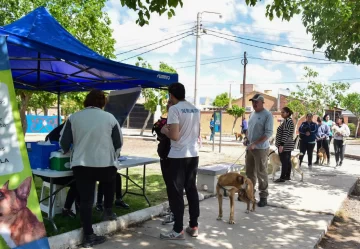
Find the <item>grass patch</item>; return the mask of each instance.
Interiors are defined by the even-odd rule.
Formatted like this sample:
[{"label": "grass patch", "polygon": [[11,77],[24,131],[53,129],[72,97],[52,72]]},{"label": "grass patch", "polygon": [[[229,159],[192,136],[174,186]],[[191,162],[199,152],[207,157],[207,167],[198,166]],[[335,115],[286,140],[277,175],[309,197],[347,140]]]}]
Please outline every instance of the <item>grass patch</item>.
[{"label": "grass patch", "polygon": [[[146,172],[146,194],[152,206],[157,205],[166,201],[167,201],[167,197],[165,185],[160,168],[150,167],[148,165]],[[57,234],[54,230],[51,224],[46,219],[44,222],[48,237],[67,232],[81,227],[79,215],[74,219],[63,217],[60,213],[53,218],[58,229]],[[124,198],[125,202],[130,205],[130,209],[117,208],[113,207],[113,211],[119,216],[120,216],[143,209],[149,207],[144,197],[126,194]],[[129,169],[129,177],[142,187],[142,167],[137,167]],[[35,177],[34,179],[37,192],[39,199],[41,193],[42,181],[40,177]],[[93,224],[101,222],[101,214],[94,209],[93,212]],[[141,193],[141,190],[130,182],[129,183],[129,191],[137,193]],[[125,190],[125,178],[122,177],[123,193]],[[47,213],[43,213],[43,217],[47,217]],[[126,174],[125,169],[120,173]]]}]

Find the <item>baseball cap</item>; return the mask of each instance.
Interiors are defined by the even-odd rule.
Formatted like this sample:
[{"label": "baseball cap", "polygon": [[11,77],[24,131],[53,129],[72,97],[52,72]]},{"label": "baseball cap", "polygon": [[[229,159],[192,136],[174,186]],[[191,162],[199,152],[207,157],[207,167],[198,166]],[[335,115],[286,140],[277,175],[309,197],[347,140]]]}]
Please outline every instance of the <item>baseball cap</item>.
[{"label": "baseball cap", "polygon": [[251,101],[260,101],[264,102],[264,97],[260,94],[256,94],[250,99],[248,100]]}]

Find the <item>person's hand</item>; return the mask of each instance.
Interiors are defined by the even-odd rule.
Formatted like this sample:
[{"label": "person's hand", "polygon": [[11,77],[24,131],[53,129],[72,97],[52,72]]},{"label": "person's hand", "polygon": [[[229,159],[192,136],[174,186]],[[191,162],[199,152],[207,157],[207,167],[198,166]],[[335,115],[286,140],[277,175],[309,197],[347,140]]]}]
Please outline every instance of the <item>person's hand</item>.
[{"label": "person's hand", "polygon": [[305,134],[306,136],[310,136],[310,132],[306,132]]},{"label": "person's hand", "polygon": [[248,150],[253,150],[257,147],[256,146],[253,142],[252,144],[250,144],[248,148],[250,149]]},{"label": "person's hand", "polygon": [[282,147],[284,146],[279,146],[278,150],[280,154],[281,153],[282,153],[284,148]]},{"label": "person's hand", "polygon": [[169,126],[168,125],[164,125],[161,130],[161,133],[166,135],[167,134],[169,130]]}]

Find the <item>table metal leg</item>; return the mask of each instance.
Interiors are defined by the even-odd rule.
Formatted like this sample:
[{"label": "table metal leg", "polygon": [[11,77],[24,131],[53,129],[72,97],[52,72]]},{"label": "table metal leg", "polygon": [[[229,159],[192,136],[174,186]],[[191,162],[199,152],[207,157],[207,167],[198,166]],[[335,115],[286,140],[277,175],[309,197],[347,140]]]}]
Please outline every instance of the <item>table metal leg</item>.
[{"label": "table metal leg", "polygon": [[54,204],[54,200],[56,196],[56,193],[53,197],[53,178],[50,178],[50,190],[49,197],[50,195],[49,202],[49,215],[48,220],[52,225],[53,226],[55,231],[57,232],[57,228],[55,222],[53,221],[52,214]]},{"label": "table metal leg", "polygon": [[151,206],[151,204],[146,195],[146,186],[145,182],[146,176],[146,164],[144,164],[143,169],[143,187],[142,189],[143,195],[145,198],[149,206]]}]

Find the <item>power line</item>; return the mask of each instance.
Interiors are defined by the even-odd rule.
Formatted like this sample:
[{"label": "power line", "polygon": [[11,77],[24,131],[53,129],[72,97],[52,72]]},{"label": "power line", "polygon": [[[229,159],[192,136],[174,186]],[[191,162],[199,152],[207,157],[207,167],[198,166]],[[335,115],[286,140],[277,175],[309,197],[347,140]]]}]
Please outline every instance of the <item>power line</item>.
[{"label": "power line", "polygon": [[190,34],[186,35],[170,42],[166,43],[162,45],[147,51],[141,53],[134,56],[129,57],[120,61],[121,62],[131,59],[136,57],[150,52],[163,47],[173,43],[177,41],[181,40],[192,35],[193,34]]},{"label": "power line", "polygon": [[[291,53],[277,50],[263,47],[238,41],[226,38],[227,37],[224,37],[212,34],[208,34],[208,35],[220,38],[237,43],[253,47],[270,51],[281,53],[294,56],[306,58],[316,60],[325,61],[329,62],[329,60],[325,59],[318,58],[314,57],[307,56],[296,54]],[[341,62],[335,62],[333,63],[342,64],[352,64],[348,62],[343,62],[339,61]]]},{"label": "power line", "polygon": [[[210,29],[206,29],[206,31],[208,31],[232,37],[240,39],[254,42],[264,44],[281,47],[292,49],[301,50],[301,51],[314,52],[310,49],[307,49],[295,47],[284,45],[277,44],[268,42],[261,41],[253,39],[236,36],[216,31]],[[325,52],[319,51],[314,51],[315,52],[319,53],[323,53]]]},{"label": "power line", "polygon": [[154,45],[158,43],[160,43],[164,41],[169,40],[182,35],[187,34],[191,32],[192,34],[193,30],[188,30],[190,31],[184,32],[179,34],[165,39],[159,40],[157,41],[143,46],[133,49],[120,53],[119,53],[115,55],[119,55],[127,53],[141,49],[147,47]]}]

